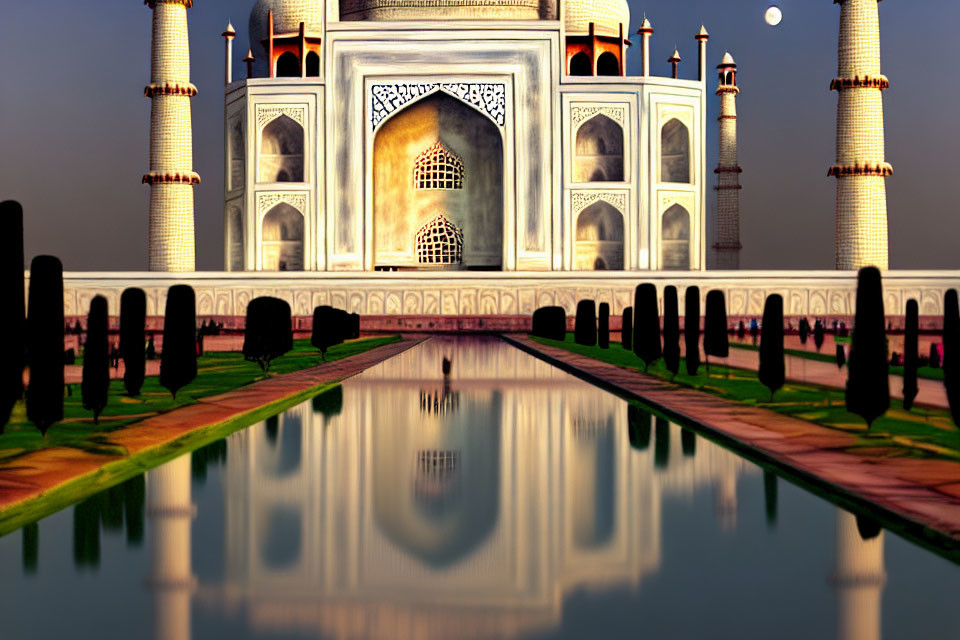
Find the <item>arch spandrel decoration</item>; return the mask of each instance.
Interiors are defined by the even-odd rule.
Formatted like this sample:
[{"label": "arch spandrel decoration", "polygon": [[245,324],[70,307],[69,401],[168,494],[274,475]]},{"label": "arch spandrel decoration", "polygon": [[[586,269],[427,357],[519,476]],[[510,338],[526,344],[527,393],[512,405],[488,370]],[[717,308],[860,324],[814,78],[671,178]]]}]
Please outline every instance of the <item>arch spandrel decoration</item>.
[{"label": "arch spandrel decoration", "polygon": [[571,108],[571,130],[575,133],[579,129],[580,125],[596,115],[601,114],[609,118],[618,124],[622,129],[625,127],[626,115],[626,106],[602,105],[576,105]]},{"label": "arch spandrel decoration", "polygon": [[262,222],[263,218],[269,210],[280,203],[284,203],[288,204],[297,210],[306,217],[307,213],[307,192],[268,192],[268,193],[257,193],[257,207],[258,221]]},{"label": "arch spandrel decoration", "polygon": [[256,118],[258,129],[262,130],[264,126],[274,119],[282,115],[286,115],[302,127],[306,129],[306,110],[305,106],[299,105],[264,105],[258,104],[256,107]]},{"label": "arch spandrel decoration", "polygon": [[572,212],[575,217],[581,213],[585,208],[597,201],[601,200],[605,201],[617,209],[622,215],[626,215],[627,207],[627,192],[572,192],[571,199]]},{"label": "arch spandrel decoration", "polygon": [[486,115],[501,128],[505,127],[506,107],[506,85],[502,83],[397,83],[393,84],[374,84],[370,86],[370,127],[372,132],[390,116],[408,103],[438,91],[443,91],[474,107]]}]

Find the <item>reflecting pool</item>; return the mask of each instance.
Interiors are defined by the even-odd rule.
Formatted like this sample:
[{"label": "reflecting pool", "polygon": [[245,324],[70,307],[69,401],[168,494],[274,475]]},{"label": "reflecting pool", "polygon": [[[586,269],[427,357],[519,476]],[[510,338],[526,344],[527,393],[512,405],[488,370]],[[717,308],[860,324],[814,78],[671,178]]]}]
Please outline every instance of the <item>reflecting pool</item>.
[{"label": "reflecting pool", "polygon": [[960,568],[804,491],[696,434],[543,363],[494,338],[434,338],[289,411],[186,455],[0,539],[0,638],[243,638],[418,639],[461,638],[830,638],[851,639],[960,637]]}]

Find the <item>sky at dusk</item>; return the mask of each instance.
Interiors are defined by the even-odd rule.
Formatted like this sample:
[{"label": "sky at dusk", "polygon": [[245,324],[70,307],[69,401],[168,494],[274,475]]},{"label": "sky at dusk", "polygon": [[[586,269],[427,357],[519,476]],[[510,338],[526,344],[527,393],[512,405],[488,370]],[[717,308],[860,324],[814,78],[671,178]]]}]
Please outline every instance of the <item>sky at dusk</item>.
[{"label": "sky at dusk", "polygon": [[[141,93],[148,82],[152,12],[138,0],[6,2],[0,27],[0,52],[5,63],[0,71],[0,199],[17,199],[25,206],[26,259],[43,252],[61,256],[66,270],[146,270],[148,189],[139,181],[148,168],[149,101]],[[667,59],[677,45],[683,58],[681,76],[693,78],[697,70],[695,33],[703,21],[711,35],[709,46],[708,180],[717,161],[715,74],[711,71],[728,49],[740,65],[738,98],[742,195],[742,268],[829,269],[833,267],[835,180],[825,175],[835,156],[836,95],[827,89],[836,72],[836,47],[840,8],[830,0],[784,0],[782,25],[769,28],[762,19],[769,2],[753,0],[631,0],[631,31],[637,30],[644,11],[656,30],[652,42],[653,72],[668,75]],[[960,177],[956,162],[960,146],[960,41],[956,36],[960,7],[958,0],[889,0],[880,4],[883,72],[892,81],[885,98],[887,158],[896,174],[887,180],[891,268],[960,268]],[[239,75],[247,45],[247,19],[254,0],[197,0],[190,13],[191,76],[200,93],[193,101],[194,167],[204,181],[195,189],[198,269],[222,269],[223,137],[223,30],[229,18],[237,29],[234,69]],[[628,51],[628,75],[640,73],[639,46]],[[714,191],[708,187],[708,219],[715,217]]]}]

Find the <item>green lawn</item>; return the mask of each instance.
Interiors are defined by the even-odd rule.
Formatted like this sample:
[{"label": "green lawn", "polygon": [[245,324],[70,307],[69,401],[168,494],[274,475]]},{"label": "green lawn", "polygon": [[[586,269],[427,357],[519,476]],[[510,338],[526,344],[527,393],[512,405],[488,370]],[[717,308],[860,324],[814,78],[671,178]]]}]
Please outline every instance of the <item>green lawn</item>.
[{"label": "green lawn", "polygon": [[[711,364],[709,374],[702,364],[697,376],[687,376],[682,360],[679,374],[675,377],[666,369],[662,359],[652,365],[646,373],[655,377],[741,403],[760,407],[859,436],[856,446],[882,450],[884,455],[934,456],[960,460],[960,431],[955,427],[947,410],[914,408],[911,412],[904,411],[901,400],[891,399],[891,407],[887,414],[875,421],[868,434],[865,422],[859,416],[846,412],[844,391],[808,384],[788,383],[771,398],[769,390],[758,381],[757,372]],[[643,371],[643,363],[630,351],[625,350],[619,343],[611,343],[609,349],[576,345],[570,332],[564,342],[532,337],[534,341],[630,369]]]},{"label": "green lawn", "polygon": [[[52,427],[44,438],[26,418],[25,404],[21,401],[17,404],[0,440],[0,461],[49,446],[67,446],[98,453],[123,455],[123,451],[109,444],[109,433],[146,417],[195,403],[198,399],[230,391],[266,377],[257,364],[245,361],[240,352],[210,352],[198,358],[198,374],[194,381],[179,391],[175,400],[160,384],[157,376],[148,376],[139,396],[132,398],[127,396],[121,380],[111,380],[108,405],[101,416],[99,425],[94,425],[91,412],[83,409],[79,384],[69,385],[64,403],[64,420]],[[292,350],[271,364],[269,376],[298,371],[321,363],[320,353],[306,340],[296,340]],[[401,341],[399,335],[350,341],[330,348],[325,356],[328,362],[358,354],[383,345]]]},{"label": "green lawn", "polygon": [[[832,364],[836,364],[836,358],[835,354],[831,354],[791,349],[785,349],[785,355],[814,361],[827,362]],[[940,381],[944,379],[943,368],[922,367],[918,367],[918,378]],[[752,351],[759,351],[759,346],[746,343],[731,342],[729,347]],[[903,376],[904,367],[900,366],[890,366],[889,370],[891,375]]]}]

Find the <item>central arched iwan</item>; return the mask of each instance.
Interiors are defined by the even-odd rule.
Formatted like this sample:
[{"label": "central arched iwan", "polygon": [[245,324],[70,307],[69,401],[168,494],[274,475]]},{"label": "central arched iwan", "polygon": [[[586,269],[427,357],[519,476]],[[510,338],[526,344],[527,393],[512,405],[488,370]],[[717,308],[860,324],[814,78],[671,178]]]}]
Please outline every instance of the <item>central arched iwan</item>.
[{"label": "central arched iwan", "polygon": [[[374,266],[381,269],[434,269],[442,267],[420,263],[416,253],[418,231],[440,214],[462,231],[463,241],[462,263],[441,268],[501,269],[503,264],[503,146],[500,132],[492,121],[474,108],[443,92],[438,92],[409,105],[385,122],[375,134],[373,158],[373,198]],[[424,154],[441,147],[460,164],[455,172],[426,167],[437,174],[428,180],[422,176]]]}]

